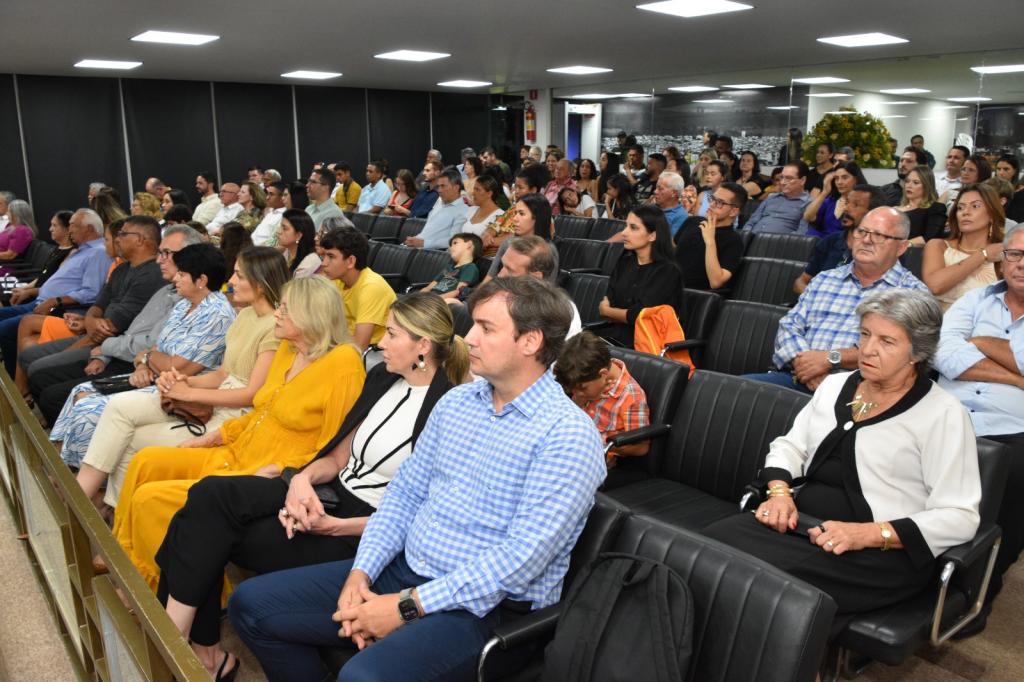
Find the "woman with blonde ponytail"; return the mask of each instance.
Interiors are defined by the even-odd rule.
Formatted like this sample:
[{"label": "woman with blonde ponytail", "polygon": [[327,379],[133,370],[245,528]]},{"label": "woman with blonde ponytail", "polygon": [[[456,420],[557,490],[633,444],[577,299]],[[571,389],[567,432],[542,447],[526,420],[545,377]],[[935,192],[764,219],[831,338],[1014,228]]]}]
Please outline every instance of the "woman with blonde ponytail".
[{"label": "woman with blonde ponytail", "polygon": [[257,574],[354,557],[361,533],[397,469],[411,453],[434,405],[452,386],[467,381],[469,365],[467,346],[454,332],[454,322],[448,306],[436,293],[413,293],[391,305],[383,338],[378,342],[384,361],[369,371],[361,394],[335,435],[301,470],[285,470],[281,477],[241,476],[212,476],[191,487],[187,504],[175,515],[156,558],[161,570],[157,596],[210,672],[220,678],[231,674],[239,663],[236,657],[220,649],[220,618],[224,568],[230,561]]}]

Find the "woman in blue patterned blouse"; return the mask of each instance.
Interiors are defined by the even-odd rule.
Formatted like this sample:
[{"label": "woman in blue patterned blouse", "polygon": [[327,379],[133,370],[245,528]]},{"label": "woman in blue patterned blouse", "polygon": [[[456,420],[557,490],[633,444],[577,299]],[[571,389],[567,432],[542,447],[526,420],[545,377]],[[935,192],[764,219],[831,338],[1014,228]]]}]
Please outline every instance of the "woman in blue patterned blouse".
[{"label": "woman in blue patterned blouse", "polygon": [[[220,290],[226,275],[225,260],[219,249],[209,244],[195,244],[187,247],[172,255],[178,271],[174,279],[175,287],[183,299],[177,303],[162,330],[154,347],[138,354],[134,360],[136,370],[128,379],[132,386],[145,391],[156,391],[153,382],[159,374],[172,368],[187,376],[220,366],[224,352],[226,331],[235,318],[235,312]],[[50,440],[61,444],[61,456],[68,465],[77,468],[85,454],[100,416],[110,397],[96,391],[90,382],[84,382],[73,389],[51,431]]]}]

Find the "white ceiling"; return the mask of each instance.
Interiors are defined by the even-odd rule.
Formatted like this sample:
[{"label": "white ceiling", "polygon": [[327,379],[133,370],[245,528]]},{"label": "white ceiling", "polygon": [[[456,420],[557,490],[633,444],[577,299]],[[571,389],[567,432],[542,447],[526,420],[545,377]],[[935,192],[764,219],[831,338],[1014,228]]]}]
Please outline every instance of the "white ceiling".
[{"label": "white ceiling", "polygon": [[[436,90],[438,81],[460,78],[492,81],[496,92],[520,91],[528,88],[592,86],[613,82],[649,82],[655,87],[707,80],[700,75],[718,75],[717,85],[738,80],[754,66],[775,72],[772,84],[787,84],[793,65],[801,65],[800,75],[858,75],[848,87],[865,90],[891,79],[950,80],[952,89],[976,95],[976,76],[967,69],[981,58],[993,63],[1006,63],[998,51],[1019,49],[1024,29],[1020,0],[972,0],[969,4],[948,0],[746,0],[754,10],[685,20],[635,9],[638,0],[517,0],[508,3],[489,0],[375,0],[230,1],[226,0],[127,3],[123,0],[6,0],[0,19],[1,70],[22,74],[89,75],[275,83],[292,81],[278,74],[298,69],[341,71],[345,76],[326,85]],[[130,42],[131,36],[148,29],[220,34],[221,40],[198,48]],[[875,31],[888,32],[910,40],[900,45],[850,49],[817,43],[817,37]],[[1024,101],[1024,73],[985,78],[986,95],[999,93],[995,101]],[[376,60],[373,54],[402,48],[449,52],[452,58],[421,64]],[[145,64],[129,72],[94,71],[71,68],[81,58],[138,60]],[[580,77],[546,73],[547,68],[583,63],[614,68],[614,73]],[[833,74],[834,65],[866,60],[865,69],[850,64],[844,74]],[[985,52],[958,61],[950,55]],[[931,61],[906,58],[935,54]]]}]

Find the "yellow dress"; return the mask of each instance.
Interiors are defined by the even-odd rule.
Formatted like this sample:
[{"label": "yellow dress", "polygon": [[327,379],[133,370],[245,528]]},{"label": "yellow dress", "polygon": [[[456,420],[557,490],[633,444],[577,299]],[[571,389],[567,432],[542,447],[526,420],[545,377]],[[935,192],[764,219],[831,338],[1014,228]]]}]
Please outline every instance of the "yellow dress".
[{"label": "yellow dress", "polygon": [[339,346],[306,367],[289,381],[284,379],[296,356],[289,342],[282,342],[277,350],[265,383],[256,394],[252,411],[221,426],[223,445],[209,448],[150,447],[140,450],[129,466],[116,510],[113,533],[151,588],[156,590],[159,574],[155,556],[174,514],[185,504],[189,488],[201,478],[211,475],[248,475],[271,463],[283,468],[304,466],[334,435],[361,392],[365,376],[360,353],[350,344]]}]

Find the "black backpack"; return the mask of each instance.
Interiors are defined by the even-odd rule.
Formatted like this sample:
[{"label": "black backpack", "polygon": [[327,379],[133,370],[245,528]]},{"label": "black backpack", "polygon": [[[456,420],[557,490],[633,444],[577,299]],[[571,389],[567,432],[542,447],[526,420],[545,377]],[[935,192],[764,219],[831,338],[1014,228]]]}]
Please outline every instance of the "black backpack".
[{"label": "black backpack", "polygon": [[661,562],[628,554],[606,553],[598,556],[573,582],[559,618],[554,638],[546,649],[542,682],[636,682],[678,682],[686,678],[693,649],[693,601],[688,585],[677,573]]}]

